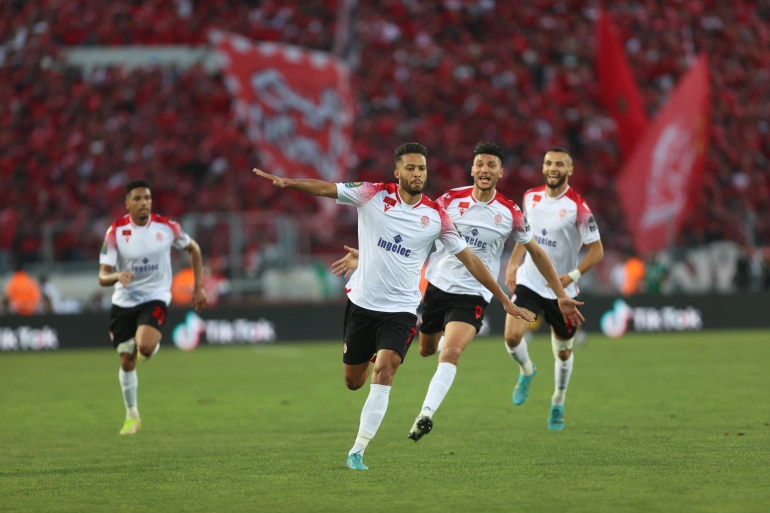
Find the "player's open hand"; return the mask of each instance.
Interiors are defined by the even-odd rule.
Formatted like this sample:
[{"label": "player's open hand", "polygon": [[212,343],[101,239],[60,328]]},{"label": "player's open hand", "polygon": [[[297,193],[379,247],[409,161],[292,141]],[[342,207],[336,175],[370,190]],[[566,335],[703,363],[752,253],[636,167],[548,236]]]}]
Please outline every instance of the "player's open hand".
[{"label": "player's open hand", "polygon": [[195,311],[200,312],[204,310],[208,307],[208,303],[207,296],[205,292],[202,287],[195,287],[193,291],[192,298],[192,303]]},{"label": "player's open hand", "polygon": [[131,272],[127,271],[123,271],[118,274],[118,280],[124,287],[128,287],[129,284],[134,276]]},{"label": "player's open hand", "polygon": [[256,175],[271,181],[275,187],[282,188],[286,188],[289,184],[288,179],[276,176],[262,171],[254,167],[253,171]]},{"label": "player's open hand", "polygon": [[580,326],[585,320],[582,314],[578,311],[577,307],[584,304],[584,303],[568,297],[566,298],[558,299],[558,304],[561,312],[562,312],[565,322],[569,325],[576,326]]},{"label": "player's open hand", "polygon": [[344,273],[344,278],[348,278],[357,267],[358,265],[359,250],[355,248],[351,248],[345,245],[344,248],[347,252],[346,256],[332,264],[332,271],[335,276],[339,276]]},{"label": "player's open hand", "polygon": [[505,311],[510,315],[517,319],[522,319],[528,322],[533,322],[536,320],[529,315],[526,311],[516,306],[512,301],[508,300],[504,305]]},{"label": "player's open hand", "polygon": [[505,281],[508,288],[511,293],[514,292],[517,282],[516,278],[518,266],[514,266],[508,265],[506,272]]}]

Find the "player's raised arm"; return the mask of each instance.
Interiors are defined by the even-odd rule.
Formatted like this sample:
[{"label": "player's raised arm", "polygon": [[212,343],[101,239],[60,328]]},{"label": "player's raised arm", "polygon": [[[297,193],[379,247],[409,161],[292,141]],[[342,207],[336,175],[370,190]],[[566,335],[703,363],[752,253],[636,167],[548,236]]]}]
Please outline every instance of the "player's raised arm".
[{"label": "player's raised arm", "polygon": [[337,186],[333,183],[312,179],[294,179],[276,176],[262,171],[254,167],[253,172],[258,176],[271,181],[276,188],[290,188],[308,194],[336,199],[338,198]]},{"label": "player's raised arm", "polygon": [[520,318],[531,322],[535,320],[523,310],[520,309],[513,304],[508,296],[497,283],[495,279],[481,260],[467,247],[455,255],[460,260],[475,279],[491,292],[502,302],[507,313],[517,318]]}]

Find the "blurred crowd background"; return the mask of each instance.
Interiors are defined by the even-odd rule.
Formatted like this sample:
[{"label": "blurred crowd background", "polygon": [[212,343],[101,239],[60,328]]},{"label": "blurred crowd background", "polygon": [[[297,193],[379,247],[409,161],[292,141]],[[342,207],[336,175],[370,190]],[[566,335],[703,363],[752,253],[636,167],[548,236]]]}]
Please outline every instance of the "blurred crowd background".
[{"label": "blurred crowd background", "polygon": [[[600,226],[607,257],[585,285],[586,292],[635,294],[770,288],[770,18],[770,0],[642,0],[604,5],[618,29],[650,119],[699,51],[708,54],[712,92],[712,127],[704,181],[685,227],[669,251],[641,260],[634,254],[613,181],[623,166],[611,116],[600,106],[594,69],[596,2],[572,0],[497,1],[493,0],[385,0],[359,3],[356,27],[357,61],[352,78],[355,106],[352,167],[344,176],[360,181],[388,181],[391,177],[393,148],[406,141],[417,140],[429,148],[428,196],[469,183],[472,148],[480,140],[498,141],[508,149],[499,190],[519,203],[525,190],[542,183],[541,166],[544,151],[553,146],[567,146],[574,154],[575,172],[570,183],[588,202]],[[212,288],[227,302],[341,298],[341,281],[328,274],[329,263],[340,256],[343,243],[355,244],[355,215],[341,209],[333,225],[321,230],[311,222],[319,204],[314,198],[278,190],[252,176],[251,167],[264,165],[244,129],[231,114],[231,99],[221,74],[202,65],[80,66],[67,58],[72,47],[120,47],[146,45],[207,45],[207,30],[216,28],[259,41],[275,41],[331,52],[339,4],[337,0],[274,1],[0,0],[0,279],[7,283],[21,267],[40,288],[35,310],[101,308],[110,290],[84,292],[69,278],[89,273],[95,286],[99,248],[109,223],[125,213],[122,187],[130,178],[145,177],[151,181],[155,211],[179,220],[203,247]],[[720,283],[715,269],[703,275],[694,261],[731,266],[729,278]],[[13,310],[7,292],[2,309]]]}]

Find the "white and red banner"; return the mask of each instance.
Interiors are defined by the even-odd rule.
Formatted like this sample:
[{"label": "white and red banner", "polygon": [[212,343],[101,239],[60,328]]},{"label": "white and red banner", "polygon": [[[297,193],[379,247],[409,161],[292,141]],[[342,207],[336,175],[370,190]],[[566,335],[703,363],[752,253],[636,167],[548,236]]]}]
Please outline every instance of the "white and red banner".
[{"label": "white and red banner", "polygon": [[641,253],[664,249],[673,243],[695,194],[699,190],[705,163],[706,149],[710,133],[710,93],[706,58],[702,54],[695,64],[680,81],[664,107],[642,138],[636,145],[617,182],[617,187],[633,239],[635,249]]},{"label": "white and red banner", "polygon": [[209,38],[215,48],[228,89],[235,99],[234,114],[246,124],[249,137],[256,144],[264,170],[278,175],[299,178],[314,178],[337,183],[345,177],[349,162],[353,122],[353,100],[347,66],[339,58],[327,53],[289,45],[266,42],[255,42],[238,35],[214,30],[209,33]]}]

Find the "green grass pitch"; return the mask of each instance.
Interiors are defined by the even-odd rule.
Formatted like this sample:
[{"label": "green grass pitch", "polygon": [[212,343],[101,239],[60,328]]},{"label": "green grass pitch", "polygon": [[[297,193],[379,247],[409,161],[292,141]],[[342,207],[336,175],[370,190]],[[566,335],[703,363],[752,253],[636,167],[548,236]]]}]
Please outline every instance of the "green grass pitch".
[{"label": "green grass pitch", "polygon": [[434,431],[415,445],[406,435],[420,407],[437,359],[420,357],[415,346],[397,375],[386,418],[364,457],[370,471],[352,472],[343,465],[358,428],[359,417],[369,386],[351,393],[343,385],[340,343],[302,343],[255,347],[203,348],[189,354],[165,347],[151,362],[139,364],[139,405],[144,427],[135,437],[117,435],[125,415],[118,382],[118,356],[110,350],[0,355],[0,512],[347,512],[514,512],[770,512],[770,332],[631,335],[616,341],[592,334],[586,347],[576,352],[576,364],[566,402],[566,430],[552,433],[545,428],[554,381],[550,339],[540,334],[529,350],[539,369],[526,404],[515,408],[510,399],[518,370],[497,338],[475,340],[462,357],[454,385],[434,419]]}]

